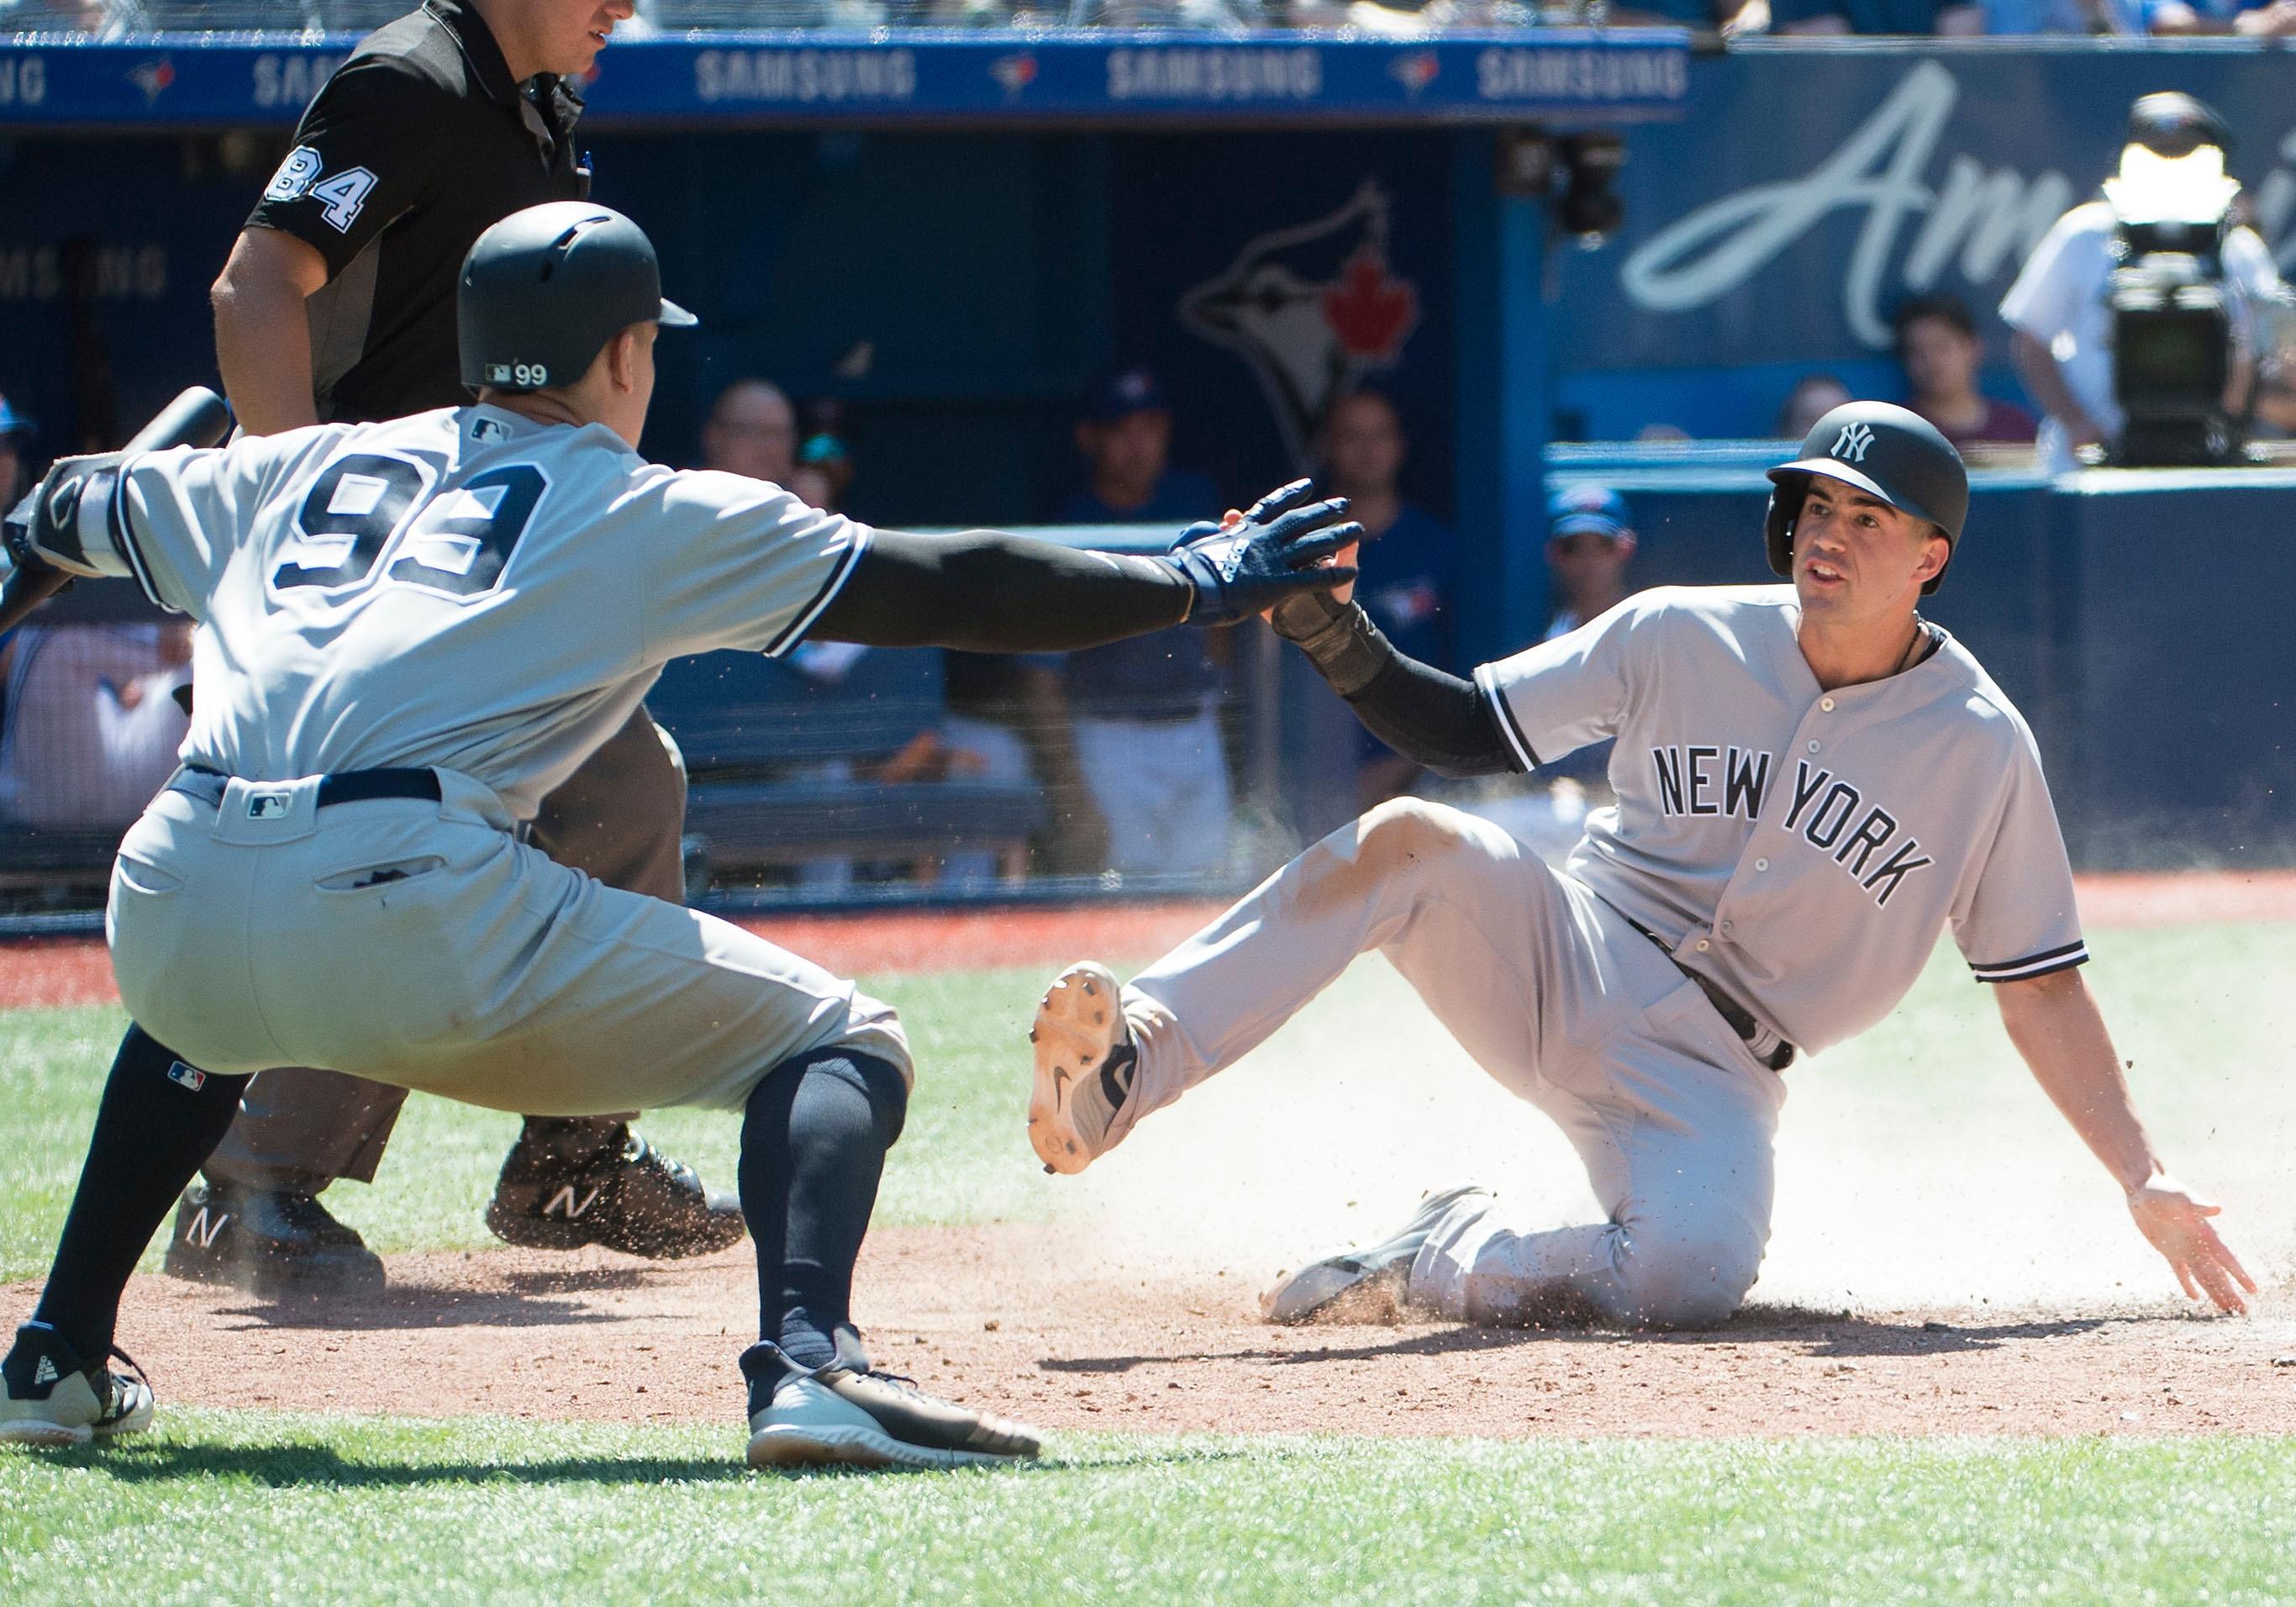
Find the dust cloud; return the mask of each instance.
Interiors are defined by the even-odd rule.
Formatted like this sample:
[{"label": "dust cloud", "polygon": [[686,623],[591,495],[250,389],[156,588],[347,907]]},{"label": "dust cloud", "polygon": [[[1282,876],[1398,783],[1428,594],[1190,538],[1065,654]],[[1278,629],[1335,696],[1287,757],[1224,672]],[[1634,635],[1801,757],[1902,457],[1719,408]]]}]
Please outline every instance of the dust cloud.
[{"label": "dust cloud", "polygon": [[[1990,996],[1960,979],[1931,977],[1893,1023],[1792,1069],[1782,1125],[1774,1234],[1752,1302],[1860,1310],[2093,1310],[2180,1301],[2174,1277],[2131,1225],[2118,1190],[2038,1090],[1987,1007]],[[1144,1121],[1123,1145],[1061,1187],[1069,1220],[1091,1225],[1095,1252],[1121,1264],[1216,1272],[1235,1281],[1238,1302],[1250,1302],[1277,1271],[1334,1247],[1385,1237],[1428,1189],[1477,1180],[1499,1190],[1509,1221],[1524,1227],[1589,1219],[1596,1211],[1578,1159],[1554,1125],[1476,1069],[1382,959],[1367,957],[1249,1059]],[[2126,1049],[2140,1045],[2135,1091],[2160,1147],[2181,1179],[2225,1205],[2224,1235],[2268,1291],[2259,1311],[2290,1306],[2296,1226],[2287,1199],[2296,1151],[2296,1078],[2288,1074],[2287,1045],[2296,1042],[2296,1000],[2253,999],[2248,1031],[2261,1053],[2192,1063],[2100,988]]]}]

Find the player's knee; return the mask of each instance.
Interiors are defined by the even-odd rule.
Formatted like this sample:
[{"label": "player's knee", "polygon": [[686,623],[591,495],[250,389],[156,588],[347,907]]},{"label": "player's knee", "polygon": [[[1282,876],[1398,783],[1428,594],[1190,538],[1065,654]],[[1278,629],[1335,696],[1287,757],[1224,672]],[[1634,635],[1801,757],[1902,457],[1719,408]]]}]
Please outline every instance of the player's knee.
[{"label": "player's knee", "polygon": [[1709,1233],[1655,1231],[1646,1227],[1634,1234],[1620,1265],[1620,1307],[1613,1318],[1639,1326],[1697,1329],[1719,1325],[1736,1310],[1759,1274],[1760,1247],[1730,1236]]},{"label": "player's knee", "polygon": [[1357,863],[1382,877],[1402,873],[1433,864],[1474,846],[1477,819],[1448,806],[1406,796],[1383,802],[1366,813],[1357,824]]}]

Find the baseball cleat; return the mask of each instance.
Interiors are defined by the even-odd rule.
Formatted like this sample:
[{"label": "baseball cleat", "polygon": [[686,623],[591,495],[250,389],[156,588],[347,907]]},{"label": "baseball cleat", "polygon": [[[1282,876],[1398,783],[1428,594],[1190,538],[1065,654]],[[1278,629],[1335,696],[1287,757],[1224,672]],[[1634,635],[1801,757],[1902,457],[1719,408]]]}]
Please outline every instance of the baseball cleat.
[{"label": "baseball cleat", "polygon": [[335,1219],[316,1195],[280,1191],[247,1190],[213,1183],[193,1185],[182,1197],[162,1266],[168,1276],[235,1287],[266,1300],[377,1292],[386,1284],[385,1265],[353,1229]]},{"label": "baseball cleat", "polygon": [[1425,1194],[1408,1223],[1389,1238],[1367,1248],[1337,1250],[1295,1271],[1282,1274],[1260,1299],[1263,1316],[1272,1323],[1289,1324],[1317,1321],[1377,1323],[1400,1321],[1411,1307],[1407,1287],[1413,1263],[1437,1226],[1456,1208],[1479,1199],[1487,1207],[1494,1197],[1488,1189],[1468,1184]]},{"label": "baseball cleat", "polygon": [[1089,961],[1071,965],[1056,979],[1040,1003],[1030,1032],[1035,1070],[1027,1124],[1031,1145],[1049,1172],[1078,1174],[1111,1145],[1107,1132],[1131,1090],[1136,1068],[1136,1046],[1122,1007],[1119,985],[1106,968]]},{"label": "baseball cleat", "polygon": [[530,1137],[531,1124],[507,1156],[486,1213],[487,1226],[498,1239],[521,1248],[571,1250],[594,1244],[652,1259],[679,1259],[709,1253],[734,1245],[744,1234],[744,1219],[735,1199],[706,1189],[693,1168],[662,1154],[627,1125],[616,1127],[606,1144],[587,1155],[564,1156]]},{"label": "baseball cleat", "polygon": [[0,1442],[59,1447],[87,1445],[94,1439],[146,1431],[152,1421],[154,1398],[139,1366],[115,1348],[109,1351],[135,1369],[135,1377],[109,1371],[102,1357],[85,1363],[56,1331],[41,1323],[26,1323],[16,1331],[15,1342],[0,1366],[5,1393],[0,1393]]},{"label": "baseball cleat", "polygon": [[836,1359],[819,1369],[797,1369],[775,1345],[761,1344],[742,1357],[743,1371],[752,1376],[751,1402],[766,1393],[766,1404],[750,1414],[747,1461],[752,1468],[799,1469],[833,1466],[914,1470],[1002,1465],[1037,1457],[1042,1447],[1037,1431],[1019,1423],[925,1395],[908,1379],[876,1371],[842,1333]]}]

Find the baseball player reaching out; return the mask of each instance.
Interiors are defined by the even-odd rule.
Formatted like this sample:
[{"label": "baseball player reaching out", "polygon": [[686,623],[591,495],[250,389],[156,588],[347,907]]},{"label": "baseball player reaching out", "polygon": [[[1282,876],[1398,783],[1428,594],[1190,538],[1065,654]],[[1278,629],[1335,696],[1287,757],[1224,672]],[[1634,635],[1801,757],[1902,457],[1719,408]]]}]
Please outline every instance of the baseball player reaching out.
[{"label": "baseball player reaching out", "polygon": [[653,249],[627,218],[585,202],[555,202],[515,213],[478,238],[459,284],[463,369],[478,403],[375,424],[310,426],[227,447],[65,460],[8,521],[18,562],[138,578],[155,602],[198,619],[196,711],[183,767],[122,843],[108,919],[116,978],[135,1023],[111,1068],[84,1170],[39,1306],[1,1364],[0,1439],[71,1444],[148,1424],[149,1387],[106,1365],[125,1282],[171,1201],[228,1126],[250,1074],[283,1063],[324,1067],[504,1110],[569,1116],[683,1103],[742,1112],[739,1193],[758,1255],[761,1340],[745,1352],[753,1464],[947,1465],[1035,1455],[1032,1431],[933,1399],[872,1369],[849,1319],[850,1283],[886,1152],[902,1127],[912,1066],[896,1013],[842,980],[734,925],[584,876],[517,840],[518,821],[627,720],[668,657],[725,648],[783,653],[802,637],[983,651],[1070,650],[1178,623],[1226,624],[1354,573],[1318,564],[1362,532],[1296,484],[1226,529],[1193,526],[1165,558],[1107,557],[990,532],[933,538],[872,530],[755,480],[652,466],[635,452],[652,394],[656,328],[694,321],[662,298]]},{"label": "baseball player reaching out", "polygon": [[1481,1187],[1433,1193],[1399,1233],[1368,1250],[1336,1252],[1281,1279],[1262,1301],[1275,1321],[1403,1304],[1470,1321],[1521,1322],[1587,1312],[1619,1324],[1710,1326],[1729,1316],[1755,1280],[1771,1226],[1774,1136],[1790,1063],[1878,1022],[1905,994],[1948,927],[2038,1081],[2124,1190],[2134,1219],[2191,1295],[2235,1311],[2254,1286],[2208,1220],[2217,1212],[2169,1177],[2134,1110],[2103,1021],[2077,969],[2087,959],[2066,854],[2030,729],[1968,651],[1915,611],[1939,582],[1961,536],[1969,492],[1960,456],[1928,422],[1896,406],[1855,402],[1825,414],[1773,480],[1766,537],[1770,564],[1791,586],[1654,589],[1569,633],[1457,679],[1398,655],[1346,593],[1288,599],[1271,616],[1375,734],[1418,763],[1456,776],[1523,770],[1608,738],[1616,808],[1597,811],[1559,873],[1486,821],[1411,798],[1390,801],[1321,841],[1123,988],[1100,965],[1074,965],[1054,982],[1037,1013],[1029,1137],[1050,1170],[1078,1172],[1152,1113],[1250,1052],[1370,948],[1382,952],[1480,1066],[1562,1127],[1586,1164],[1603,1218],[1524,1233],[1500,1226]]}]

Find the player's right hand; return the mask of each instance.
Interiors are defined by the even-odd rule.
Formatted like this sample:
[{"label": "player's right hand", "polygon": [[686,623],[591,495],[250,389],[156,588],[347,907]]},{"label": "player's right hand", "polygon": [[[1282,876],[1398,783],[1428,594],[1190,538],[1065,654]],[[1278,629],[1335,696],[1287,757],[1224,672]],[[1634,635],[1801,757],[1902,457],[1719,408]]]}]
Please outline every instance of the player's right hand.
[{"label": "player's right hand", "polygon": [[2142,1234],[2169,1263],[2188,1298],[2207,1298],[2221,1311],[2245,1312],[2242,1292],[2257,1293],[2257,1286],[2208,1219],[2220,1214],[2221,1208],[2197,1199],[2169,1177],[2157,1175],[2128,1193],[2127,1202]]},{"label": "player's right hand", "polygon": [[1343,497],[1312,502],[1313,483],[1303,479],[1268,493],[1237,519],[1222,524],[1201,523],[1186,528],[1176,541],[1168,559],[1190,583],[1195,594],[1187,622],[1201,626],[1230,625],[1261,612],[1295,594],[1329,591],[1354,581],[1356,570],[1330,561],[1364,538],[1361,525],[1343,519],[1348,504]]}]

